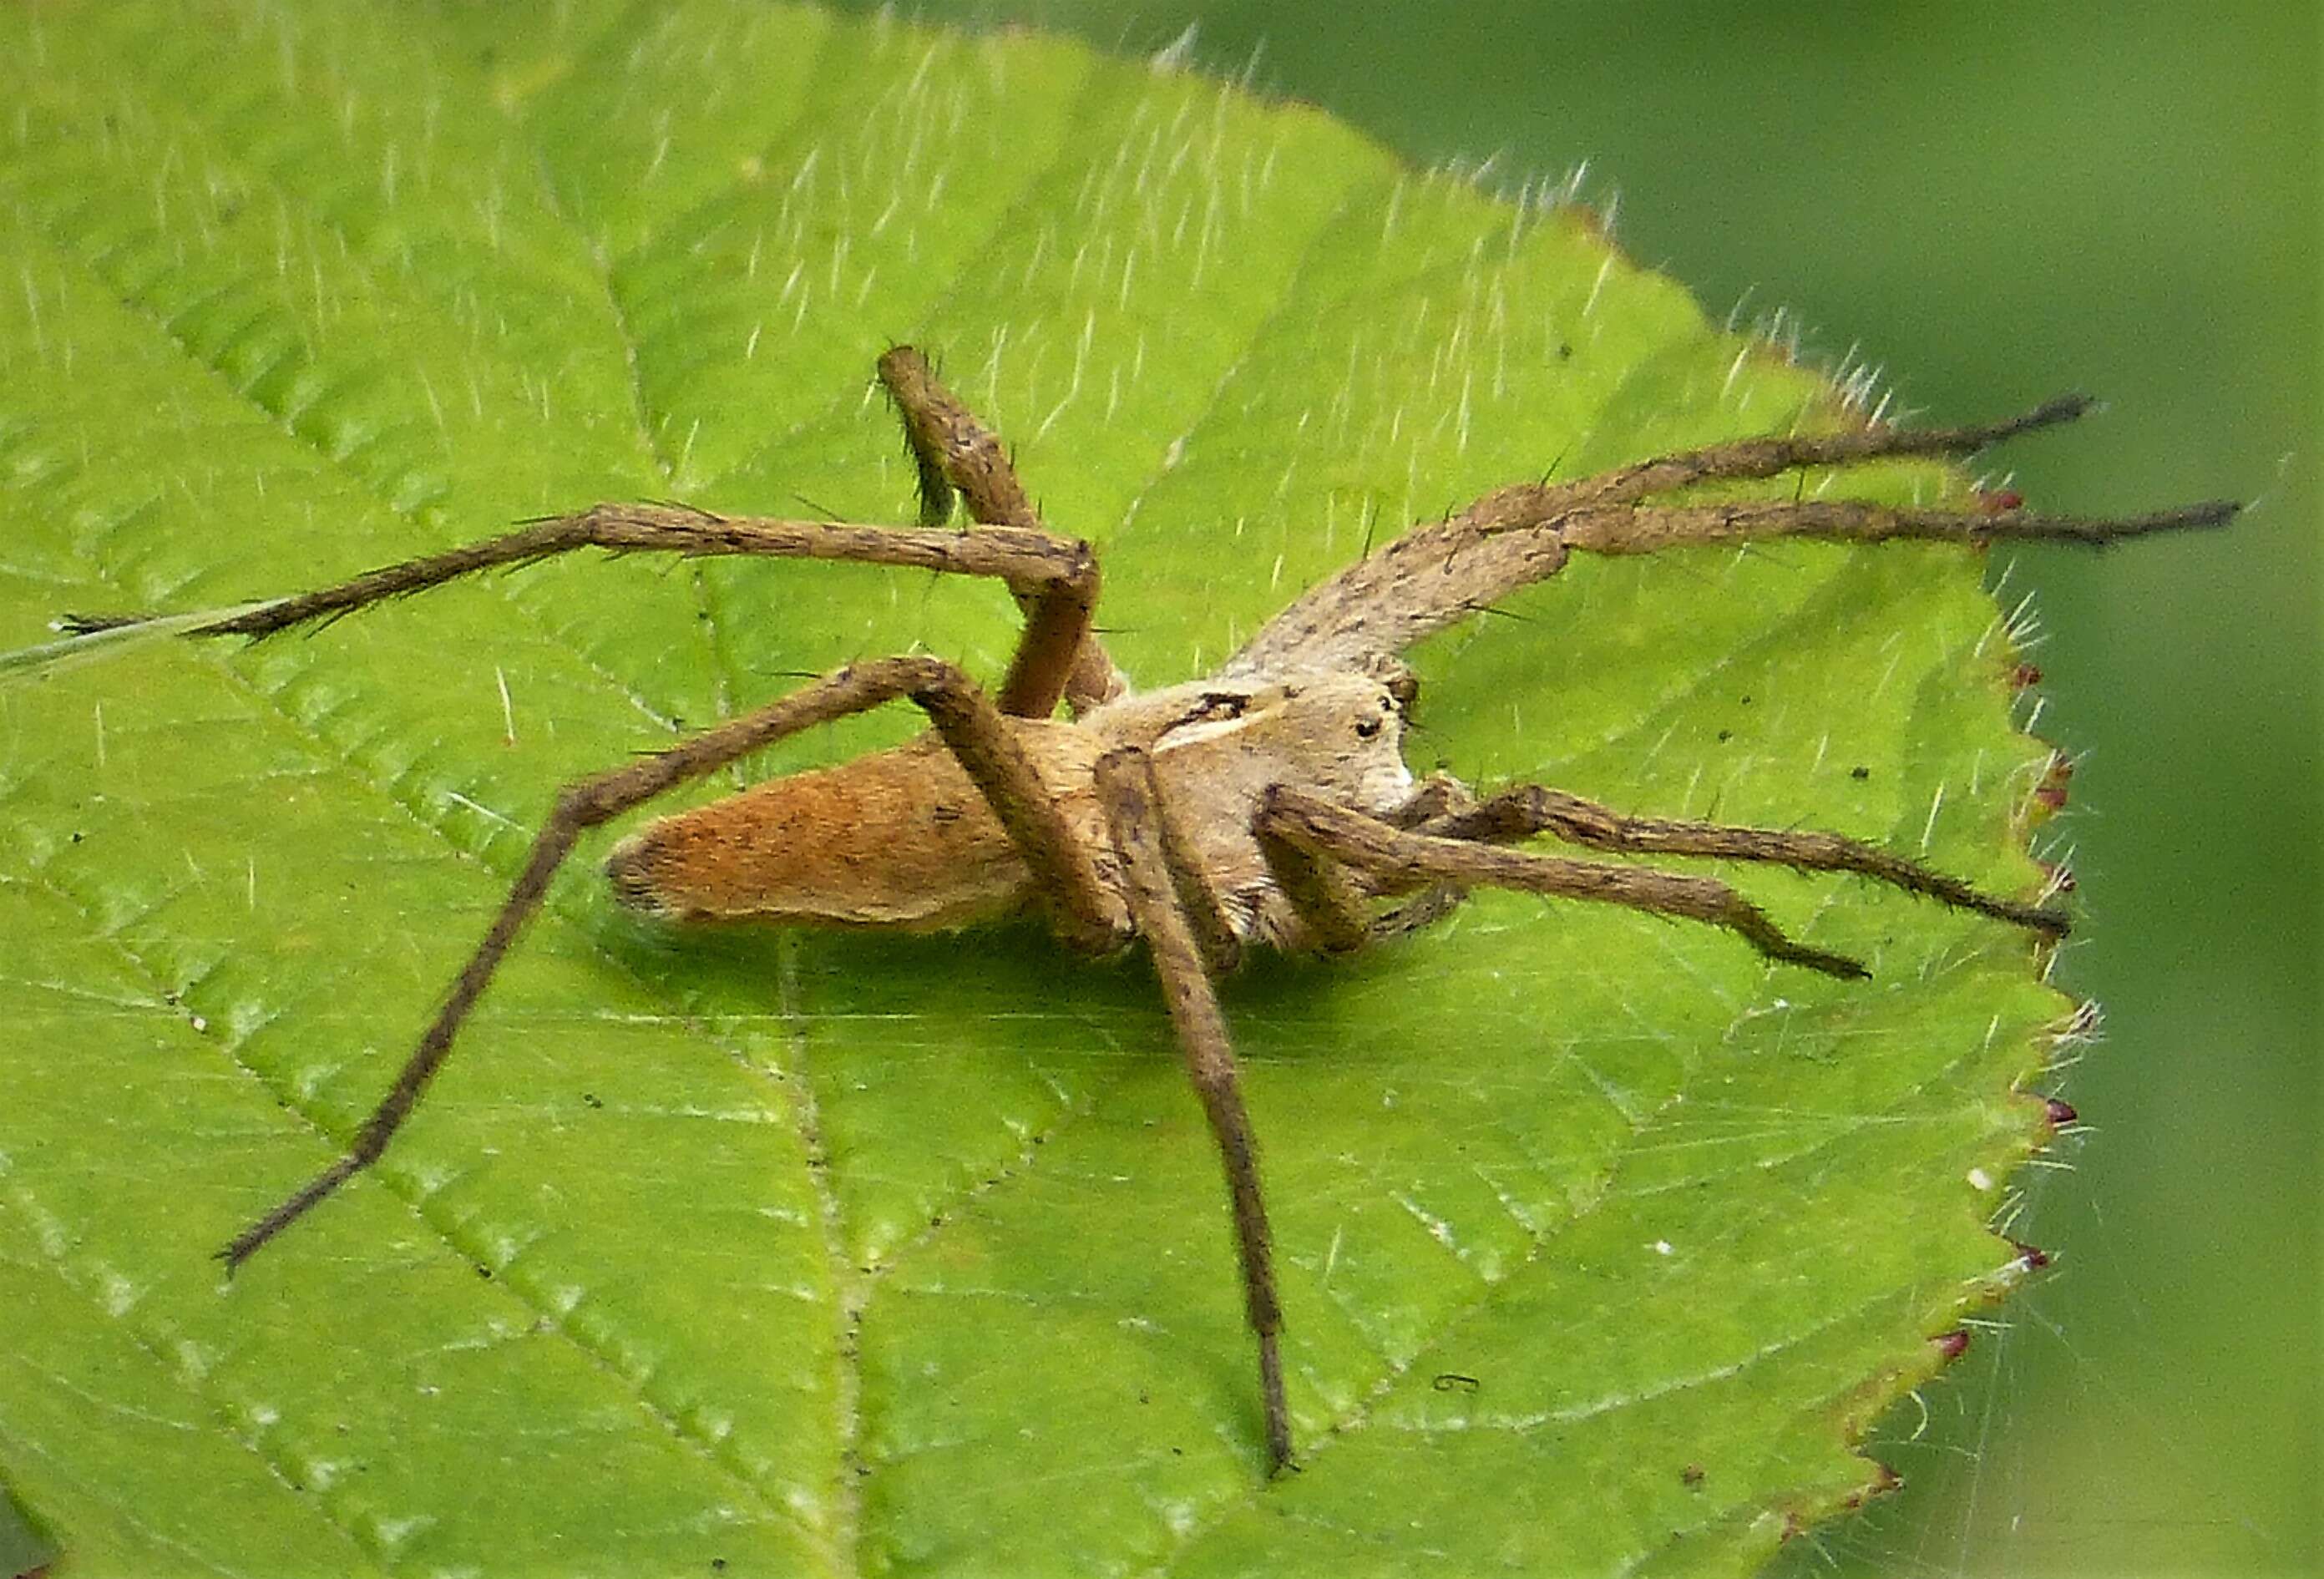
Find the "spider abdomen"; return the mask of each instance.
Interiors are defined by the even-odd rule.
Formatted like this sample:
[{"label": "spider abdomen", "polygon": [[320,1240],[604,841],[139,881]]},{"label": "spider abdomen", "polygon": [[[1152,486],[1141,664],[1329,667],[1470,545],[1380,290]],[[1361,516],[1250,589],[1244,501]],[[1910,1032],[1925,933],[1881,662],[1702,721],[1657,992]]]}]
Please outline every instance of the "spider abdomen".
[{"label": "spider abdomen", "polygon": [[[825,769],[774,779],[701,808],[651,822],[614,847],[605,866],[618,897],[632,907],[677,922],[736,921],[945,929],[1010,913],[1032,898],[1032,876],[990,805],[950,752],[930,734],[898,748]],[[1012,719],[1013,731],[1060,808],[1092,837],[1100,833],[1090,774],[1096,743],[1070,724]]]}]

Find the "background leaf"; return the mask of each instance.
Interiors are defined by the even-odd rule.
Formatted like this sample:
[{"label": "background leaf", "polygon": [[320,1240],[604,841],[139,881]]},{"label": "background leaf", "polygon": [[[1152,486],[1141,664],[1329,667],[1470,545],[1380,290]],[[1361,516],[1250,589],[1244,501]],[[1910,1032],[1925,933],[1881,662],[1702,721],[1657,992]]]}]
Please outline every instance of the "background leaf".
[{"label": "background leaf", "polygon": [[[1783,1533],[1874,1483],[1844,1438],[1938,1361],[1927,1340],[2013,1273],[1986,1191],[2043,1133],[2030,1078],[2062,1012],[2015,936],[1849,885],[1756,874],[1749,886],[1790,922],[1876,965],[1869,990],[1772,974],[1726,938],[1506,900],[1350,966],[1264,964],[1229,991],[1278,1214],[1305,1473],[1266,1489],[1216,1167],[1140,967],[1072,969],[1031,929],[940,939],[666,937],[613,917],[578,863],[389,1164],[222,1287],[207,1251],[324,1160],[372,1102],[486,915],[556,785],[848,657],[924,644],[992,671],[1012,636],[1005,597],[864,570],[632,563],[549,565],[244,652],[161,650],[5,693],[13,1083],[5,1135],[8,1306],[24,1314],[0,1438],[9,1483],[89,1568],[827,1569],[1749,1567]],[[605,494],[902,519],[908,472],[864,372],[891,337],[924,342],[1011,438],[1052,521],[1102,544],[1116,651],[1148,681],[1195,672],[1367,536],[1553,464],[1568,474],[1715,436],[1841,419],[1831,391],[1708,323],[1678,288],[1614,254],[1587,219],[1411,171],[1325,117],[1064,44],[709,5],[652,14],[575,5],[517,29],[467,13],[134,7],[11,16],[19,110],[6,175],[9,551],[0,600],[26,645],[60,607],[195,606],[301,585]],[[2031,884],[2021,826],[2046,753],[2009,725],[2007,642],[1963,556],[1791,548],[1575,569],[1426,654],[1428,755],[1472,778],[1542,777],[1645,808],[1843,826],[2004,889]],[[909,725],[886,717],[777,752],[758,771],[843,755]],[[1868,485],[1929,497],[1959,480],[1899,467]]]}]

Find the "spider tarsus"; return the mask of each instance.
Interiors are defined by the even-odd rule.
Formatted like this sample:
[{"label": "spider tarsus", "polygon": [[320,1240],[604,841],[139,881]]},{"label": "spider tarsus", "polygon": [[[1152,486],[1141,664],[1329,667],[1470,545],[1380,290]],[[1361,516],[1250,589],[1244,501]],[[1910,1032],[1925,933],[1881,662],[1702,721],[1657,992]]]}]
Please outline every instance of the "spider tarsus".
[{"label": "spider tarsus", "polygon": [[356,1152],[346,1153],[300,1188],[238,1233],[212,1257],[224,1262],[230,1279],[254,1253],[314,1207],[372,1159]]},{"label": "spider tarsus", "polygon": [[1989,430],[1993,436],[1986,442],[1994,442],[2017,434],[2078,420],[2097,408],[2098,402],[2089,395],[2070,392],[2052,398],[2015,418],[1993,424]]},{"label": "spider tarsus", "polygon": [[1852,957],[1794,944],[1771,956],[1783,962],[1810,969],[1841,980],[1870,980],[1873,973],[1868,966]]},{"label": "spider tarsus", "polygon": [[2137,535],[2163,531],[2214,530],[2225,527],[2233,522],[2244,507],[2240,501],[2220,499],[2203,502],[2192,505],[2124,519],[2130,530],[2122,535]]},{"label": "spider tarsus", "polygon": [[66,612],[52,622],[52,629],[64,635],[83,635],[125,628],[151,622],[160,616],[152,613],[109,614],[90,614]]},{"label": "spider tarsus", "polygon": [[1842,980],[1868,980],[1872,973],[1867,965],[1849,956],[1818,949],[1790,937],[1757,906],[1729,891],[1727,902],[1716,915],[1699,915],[1699,919],[1712,920],[1738,933],[1766,957],[1774,961],[1806,968]]},{"label": "spider tarsus", "polygon": [[2124,517],[2076,517],[2050,515],[2017,509],[1967,522],[1963,535],[1971,538],[2009,537],[2068,540],[2100,549],[2122,540],[2165,532],[2214,530],[2228,525],[2244,508],[2238,501],[2215,500],[2166,510]]},{"label": "spider tarsus", "polygon": [[1415,832],[1499,845],[1545,833],[1571,844],[1623,854],[1689,855],[1778,863],[1803,873],[1841,873],[1864,877],[1922,897],[2034,930],[2053,939],[2069,931],[2072,919],[2061,910],[1993,897],[1961,881],[1855,838],[1822,831],[1784,830],[1626,815],[1602,804],[1542,785],[1524,785],[1416,823]]},{"label": "spider tarsus", "polygon": [[2062,938],[2071,930],[2072,919],[2068,913],[2055,907],[2028,905],[1992,899],[1972,892],[1969,900],[1958,902],[1964,908],[2018,925],[2052,940]]},{"label": "spider tarsus", "polygon": [[1263,1409],[1266,1422],[1267,1474],[1272,1479],[1295,1467],[1277,1333],[1273,1328],[1259,1332]]}]

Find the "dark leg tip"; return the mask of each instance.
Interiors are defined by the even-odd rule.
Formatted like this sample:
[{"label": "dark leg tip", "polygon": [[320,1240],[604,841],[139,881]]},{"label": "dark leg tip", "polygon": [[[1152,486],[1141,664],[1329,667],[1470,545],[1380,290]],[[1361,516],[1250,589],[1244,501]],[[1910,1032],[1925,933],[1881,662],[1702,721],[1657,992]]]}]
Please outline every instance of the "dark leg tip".
[{"label": "dark leg tip", "polygon": [[2071,918],[2064,912],[2055,909],[2044,908],[2034,910],[2026,921],[2030,927],[2053,939],[2065,937],[2071,930]]},{"label": "dark leg tip", "polygon": [[1843,980],[1870,980],[1873,973],[1864,964],[1849,956],[1799,946],[1783,956],[1787,962]]},{"label": "dark leg tip", "polygon": [[2024,905],[2009,901],[1990,900],[1978,895],[1969,901],[1968,908],[2028,929],[2052,942],[2064,938],[2071,930],[2072,918],[2066,910],[2053,907]]},{"label": "dark leg tip", "polygon": [[150,622],[154,616],[149,614],[97,614],[65,613],[52,622],[52,628],[65,635],[83,635],[125,628]]},{"label": "dark leg tip", "polygon": [[2023,420],[2024,426],[2030,429],[2078,420],[2091,411],[2098,404],[2094,397],[2077,392],[2070,392],[2052,398],[2028,414]]}]

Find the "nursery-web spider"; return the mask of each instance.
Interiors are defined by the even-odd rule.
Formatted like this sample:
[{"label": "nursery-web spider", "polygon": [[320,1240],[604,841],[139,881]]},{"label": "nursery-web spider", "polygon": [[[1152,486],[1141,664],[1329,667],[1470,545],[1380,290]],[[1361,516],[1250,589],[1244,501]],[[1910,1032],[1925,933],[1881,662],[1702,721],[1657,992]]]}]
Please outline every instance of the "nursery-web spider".
[{"label": "nursery-web spider", "polygon": [[[941,658],[907,655],[853,664],[680,743],[564,788],[500,910],[398,1077],[341,1158],[218,1252],[235,1266],[381,1155],[449,1053],[455,1036],[582,833],[797,731],[903,697],[926,711],[935,728],[911,743],[826,770],[785,777],[645,826],[615,846],[606,869],[623,903],[672,920],[733,919],[943,928],[1028,908],[1044,913],[1068,948],[1097,956],[1146,940],[1185,1063],[1222,1157],[1259,1369],[1267,1465],[1279,1472],[1292,1453],[1277,1344],[1280,1318],[1255,1145],[1213,983],[1249,943],[1337,953],[1426,922],[1481,885],[1615,904],[1729,928],[1771,960],[1848,978],[1868,974],[1858,962],[1797,942],[1728,885],[1713,879],[1507,848],[1538,833],[1600,851],[1720,857],[1859,874],[2052,937],[2069,925],[2061,910],[1985,894],[1927,867],[1841,836],[1631,816],[1543,786],[1508,788],[1481,801],[1442,774],[1416,784],[1399,750],[1415,685],[1397,655],[1411,643],[1560,570],[1575,550],[1612,555],[1784,536],[1835,540],[2050,538],[2089,543],[2227,522],[2236,507],[2224,502],[2116,520],[1809,499],[1702,502],[1689,486],[1902,456],[1954,457],[2080,415],[2089,402],[2068,397],[1991,425],[1917,430],[1877,425],[1722,443],[1568,482],[1512,485],[1411,531],[1305,592],[1206,679],[1133,693],[1091,628],[1100,577],[1090,546],[1045,530],[997,437],[943,386],[917,351],[898,346],[877,363],[918,466],[921,508],[914,529],[725,516],[680,506],[607,503],[191,625],[188,633],[263,635],[479,571],[585,548],[858,561],[1001,579],[1025,611],[1023,636],[996,695]],[[95,631],[153,616],[69,621]],[[975,530],[948,528],[958,494]]]}]

